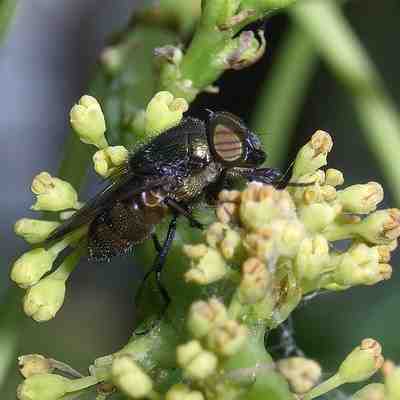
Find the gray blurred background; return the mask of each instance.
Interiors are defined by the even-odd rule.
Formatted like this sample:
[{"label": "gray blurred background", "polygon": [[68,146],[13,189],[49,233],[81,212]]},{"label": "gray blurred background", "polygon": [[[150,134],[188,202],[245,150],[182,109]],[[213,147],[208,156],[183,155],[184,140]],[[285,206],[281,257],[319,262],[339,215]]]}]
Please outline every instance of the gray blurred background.
[{"label": "gray blurred background", "polygon": [[[141,2],[130,0],[23,0],[19,4],[14,22],[0,51],[0,179],[2,187],[0,201],[0,252],[1,256],[0,293],[9,285],[8,273],[12,260],[28,247],[13,235],[12,226],[17,218],[34,215],[28,210],[33,201],[29,188],[33,175],[44,170],[55,172],[62,154],[64,141],[69,132],[68,113],[71,106],[84,92],[98,55],[108,34],[123,27],[132,11]],[[55,320],[44,324],[36,324],[22,316],[20,353],[42,353],[67,362],[83,372],[93,359],[116,350],[128,338],[133,319],[133,296],[137,273],[128,259],[114,264],[81,265],[72,276],[65,304]],[[400,361],[399,321],[398,314],[400,274],[394,261],[394,278],[374,288],[359,288],[340,294],[332,294],[318,298],[295,314],[296,330],[299,343],[310,356],[321,359],[327,371],[332,370],[343,357],[361,338],[371,336],[383,341],[387,355]],[[335,145],[330,165],[344,170],[347,184],[383,179],[366,147],[350,102],[344,90],[321,64],[314,79],[298,125],[295,148],[318,127],[334,133]],[[346,8],[346,14],[368,50],[400,109],[400,58],[398,51],[400,6],[397,0],[352,0]],[[214,106],[248,117],[257,87],[268,75],[269,66],[274,60],[274,53],[288,24],[285,16],[275,16],[267,25],[267,37],[270,45],[267,57],[257,66],[245,71],[228,75],[221,80],[222,94],[216,97],[204,96],[197,100],[195,107]],[[17,378],[15,373],[1,399],[12,399]],[[397,206],[390,199],[390,188],[386,187],[385,205]],[[400,168],[397,158],[393,163],[393,168]]]}]

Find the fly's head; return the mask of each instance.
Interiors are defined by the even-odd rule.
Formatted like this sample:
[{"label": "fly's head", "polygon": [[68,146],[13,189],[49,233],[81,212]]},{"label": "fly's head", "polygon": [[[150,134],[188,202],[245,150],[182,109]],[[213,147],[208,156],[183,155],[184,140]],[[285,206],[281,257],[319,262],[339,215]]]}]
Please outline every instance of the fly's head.
[{"label": "fly's head", "polygon": [[255,168],[263,164],[266,159],[266,154],[262,148],[259,138],[252,132],[248,128],[239,118],[227,112],[216,112],[210,114],[207,124],[207,134],[210,150],[215,160],[222,165],[223,169],[229,169],[237,167],[246,168]]}]

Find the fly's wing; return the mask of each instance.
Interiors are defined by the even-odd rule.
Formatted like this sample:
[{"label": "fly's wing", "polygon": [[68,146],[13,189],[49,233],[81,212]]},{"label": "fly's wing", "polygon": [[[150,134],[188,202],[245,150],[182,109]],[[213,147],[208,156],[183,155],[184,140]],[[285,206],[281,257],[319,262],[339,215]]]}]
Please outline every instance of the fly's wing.
[{"label": "fly's wing", "polygon": [[70,218],[53,231],[45,242],[56,240],[78,228],[90,222],[99,215],[103,213],[106,209],[111,208],[117,201],[121,201],[142,192],[156,189],[170,182],[171,177],[162,177],[148,178],[138,177],[130,175],[126,177],[122,177],[109,185],[105,189],[90,200]]}]

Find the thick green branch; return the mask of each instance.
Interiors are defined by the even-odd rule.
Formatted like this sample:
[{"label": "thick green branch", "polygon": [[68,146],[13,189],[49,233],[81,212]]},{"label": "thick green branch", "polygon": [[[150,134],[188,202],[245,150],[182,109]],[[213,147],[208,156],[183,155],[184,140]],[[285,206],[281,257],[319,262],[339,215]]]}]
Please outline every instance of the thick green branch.
[{"label": "thick green branch", "polygon": [[179,65],[173,68],[169,65],[165,66],[161,76],[161,87],[172,92],[176,95],[184,97],[190,101],[194,99],[198,93],[214,83],[226,69],[239,69],[256,61],[263,50],[261,44],[257,46],[257,42],[251,32],[242,32],[240,36],[235,36],[246,24],[264,17],[270,13],[293,4],[296,0],[266,0],[262,1],[252,0],[210,0],[204,2],[203,12],[193,39],[185,55]]}]

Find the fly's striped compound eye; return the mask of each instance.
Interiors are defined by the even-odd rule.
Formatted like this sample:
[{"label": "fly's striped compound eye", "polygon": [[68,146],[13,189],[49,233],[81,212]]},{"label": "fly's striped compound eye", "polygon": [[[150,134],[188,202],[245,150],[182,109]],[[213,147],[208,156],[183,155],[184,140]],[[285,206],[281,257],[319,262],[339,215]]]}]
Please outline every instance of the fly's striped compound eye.
[{"label": "fly's striped compound eye", "polygon": [[220,158],[227,162],[232,162],[237,160],[242,157],[243,150],[243,146],[240,134],[231,129],[231,128],[221,124],[215,125],[213,136],[213,140],[214,150]]}]

